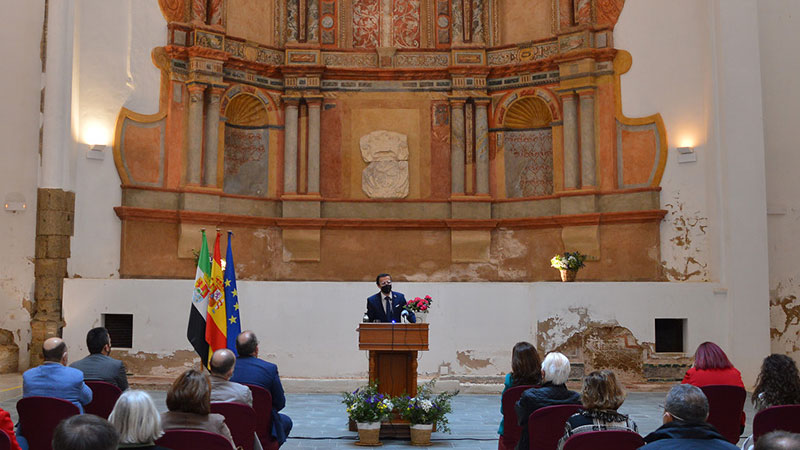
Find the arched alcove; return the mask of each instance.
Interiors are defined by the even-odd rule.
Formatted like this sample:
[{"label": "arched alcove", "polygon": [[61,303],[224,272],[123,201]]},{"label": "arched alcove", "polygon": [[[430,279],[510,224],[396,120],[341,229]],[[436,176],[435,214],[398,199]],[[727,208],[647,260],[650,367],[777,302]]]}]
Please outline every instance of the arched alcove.
[{"label": "arched alcove", "polygon": [[268,187],[268,170],[269,138],[268,115],[267,110],[259,98],[251,94],[241,93],[229,101],[224,113],[226,118],[225,126],[224,175],[223,191],[227,193],[258,196],[266,196]]},{"label": "arched alcove", "polygon": [[503,139],[506,193],[511,198],[543,196],[553,194],[553,144],[551,124],[553,119],[548,105],[539,97],[524,97],[511,104],[503,120],[504,135]]}]

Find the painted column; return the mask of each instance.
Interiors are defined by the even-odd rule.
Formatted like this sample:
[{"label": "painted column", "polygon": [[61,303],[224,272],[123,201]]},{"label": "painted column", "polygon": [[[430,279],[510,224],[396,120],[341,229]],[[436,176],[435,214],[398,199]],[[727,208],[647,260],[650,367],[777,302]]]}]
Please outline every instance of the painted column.
[{"label": "painted column", "polygon": [[307,192],[310,194],[318,194],[320,191],[320,135],[321,131],[320,126],[320,117],[322,97],[307,97],[308,107],[308,157],[307,180]]},{"label": "painted column", "polygon": [[476,99],[475,104],[476,108],[475,115],[475,142],[476,164],[476,193],[480,195],[489,195],[489,157],[488,134],[488,121],[487,110],[489,99]]},{"label": "painted column", "polygon": [[464,194],[465,184],[465,138],[464,109],[465,101],[462,99],[451,100],[451,188],[452,194]]},{"label": "painted column", "polygon": [[563,129],[564,143],[563,147],[564,155],[564,189],[578,189],[580,186],[580,161],[578,145],[578,131],[576,101],[573,91],[561,93],[563,116]]},{"label": "painted column", "polygon": [[298,119],[299,113],[298,108],[300,99],[296,97],[284,97],[285,109],[285,125],[284,148],[284,193],[296,193],[298,184],[297,175],[298,141]]},{"label": "painted column", "polygon": [[211,87],[209,91],[205,121],[204,169],[204,174],[203,185],[211,187],[217,187],[217,182],[219,131],[219,117],[220,97],[225,89],[218,87]]},{"label": "painted column", "polygon": [[581,173],[581,188],[597,186],[596,177],[595,127],[594,88],[578,90],[580,109],[580,151]]},{"label": "painted column", "polygon": [[45,72],[45,92],[42,145],[41,177],[40,188],[65,188],[64,174],[66,157],[72,137],[70,133],[72,74],[74,22],[74,0],[63,0],[49,3],[48,7],[46,67]]},{"label": "painted column", "polygon": [[208,5],[208,24],[210,25],[223,26],[222,19],[224,5],[222,0],[211,0]]},{"label": "painted column", "polygon": [[203,121],[204,93],[206,86],[201,84],[193,83],[188,85],[189,99],[187,149],[185,180],[186,184],[200,185],[201,181],[201,172],[203,133]]},{"label": "painted column", "polygon": [[198,24],[205,24],[207,16],[207,0],[191,0],[191,22]]}]

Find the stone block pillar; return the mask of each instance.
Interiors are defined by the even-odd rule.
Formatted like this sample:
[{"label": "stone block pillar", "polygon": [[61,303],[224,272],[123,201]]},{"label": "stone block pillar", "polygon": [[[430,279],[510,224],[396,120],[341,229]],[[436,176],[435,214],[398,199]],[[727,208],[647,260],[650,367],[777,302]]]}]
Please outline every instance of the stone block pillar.
[{"label": "stone block pillar", "polygon": [[70,255],[70,239],[74,230],[74,213],[75,197],[74,193],[58,189],[39,188],[38,192],[35,252],[35,303],[31,321],[32,337],[30,352],[31,367],[42,362],[41,348],[45,339],[54,336],[60,336],[64,324],[62,318],[62,292],[63,280],[67,275],[67,260]]},{"label": "stone block pillar", "polygon": [[488,129],[488,120],[487,109],[489,102],[489,98],[484,99],[475,99],[475,142],[476,164],[476,194],[481,195],[489,195],[489,160]]},{"label": "stone block pillar", "polygon": [[210,187],[217,187],[217,180],[219,132],[219,120],[220,98],[225,89],[218,87],[211,87],[209,90],[205,120],[204,171],[203,185]]},{"label": "stone block pillar", "polygon": [[203,151],[203,121],[204,93],[206,86],[202,84],[193,83],[188,85],[189,99],[187,147],[185,181],[186,184],[201,185],[201,171]]},{"label": "stone block pillar", "polygon": [[284,161],[284,193],[296,193],[298,184],[297,174],[298,144],[298,134],[299,104],[300,99],[297,97],[284,97],[285,111]]},{"label": "stone block pillar", "polygon": [[563,147],[564,157],[564,189],[580,189],[580,159],[578,141],[578,131],[577,110],[575,97],[572,91],[561,93],[563,109],[563,129],[564,143]]},{"label": "stone block pillar", "polygon": [[595,93],[593,88],[578,90],[580,110],[580,150],[581,172],[581,188],[597,186],[596,175],[595,130]]},{"label": "stone block pillar", "polygon": [[451,193],[454,195],[464,194],[465,190],[465,122],[464,113],[465,99],[451,99],[450,103],[451,107]]}]

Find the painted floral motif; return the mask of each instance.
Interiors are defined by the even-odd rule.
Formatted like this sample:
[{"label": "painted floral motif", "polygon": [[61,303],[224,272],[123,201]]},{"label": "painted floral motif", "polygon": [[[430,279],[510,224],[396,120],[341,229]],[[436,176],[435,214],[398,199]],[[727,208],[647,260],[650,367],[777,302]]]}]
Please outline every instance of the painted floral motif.
[{"label": "painted floral motif", "polygon": [[315,42],[319,40],[319,18],[318,1],[312,1],[308,3],[308,25],[307,42]]},{"label": "painted floral motif", "polygon": [[353,9],[353,48],[377,48],[379,41],[379,31],[380,9],[379,0],[354,0],[352,7]]},{"label": "painted floral motif", "polygon": [[596,0],[596,5],[597,21],[598,25],[609,25],[613,27],[616,24],[624,4],[624,0]]},{"label": "painted floral motif", "polygon": [[298,0],[289,0],[287,7],[287,41],[297,41],[299,36],[298,26],[299,16],[299,9]]},{"label": "painted floral motif", "polygon": [[392,16],[394,34],[393,43],[394,47],[409,48],[420,48],[420,4],[419,0],[394,0]]},{"label": "painted floral motif", "polygon": [[484,41],[483,8],[483,0],[473,0],[472,11],[472,38],[474,42],[479,43],[483,43]]},{"label": "painted floral motif", "polygon": [[592,19],[591,14],[591,0],[576,0],[574,4],[574,12],[575,22],[579,24],[590,24]]},{"label": "painted floral motif", "polygon": [[213,25],[222,25],[222,16],[223,0],[211,0],[208,5],[208,24]]},{"label": "painted floral motif", "polygon": [[550,129],[543,129],[539,130],[511,131],[505,132],[504,139],[506,174],[506,190],[508,198],[539,196],[552,194],[553,189],[552,133]]}]

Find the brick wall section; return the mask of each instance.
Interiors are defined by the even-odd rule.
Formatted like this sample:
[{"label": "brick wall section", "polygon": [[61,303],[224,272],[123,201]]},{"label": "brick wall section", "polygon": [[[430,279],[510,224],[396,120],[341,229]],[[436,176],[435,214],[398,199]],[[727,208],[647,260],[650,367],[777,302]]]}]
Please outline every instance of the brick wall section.
[{"label": "brick wall section", "polygon": [[74,231],[74,216],[75,194],[61,189],[38,189],[36,238],[35,253],[35,303],[31,322],[32,336],[30,350],[30,362],[32,367],[42,363],[41,347],[45,339],[61,335],[61,329],[64,325],[62,315],[62,292],[63,280],[67,275],[67,260],[70,255],[70,239]]}]

